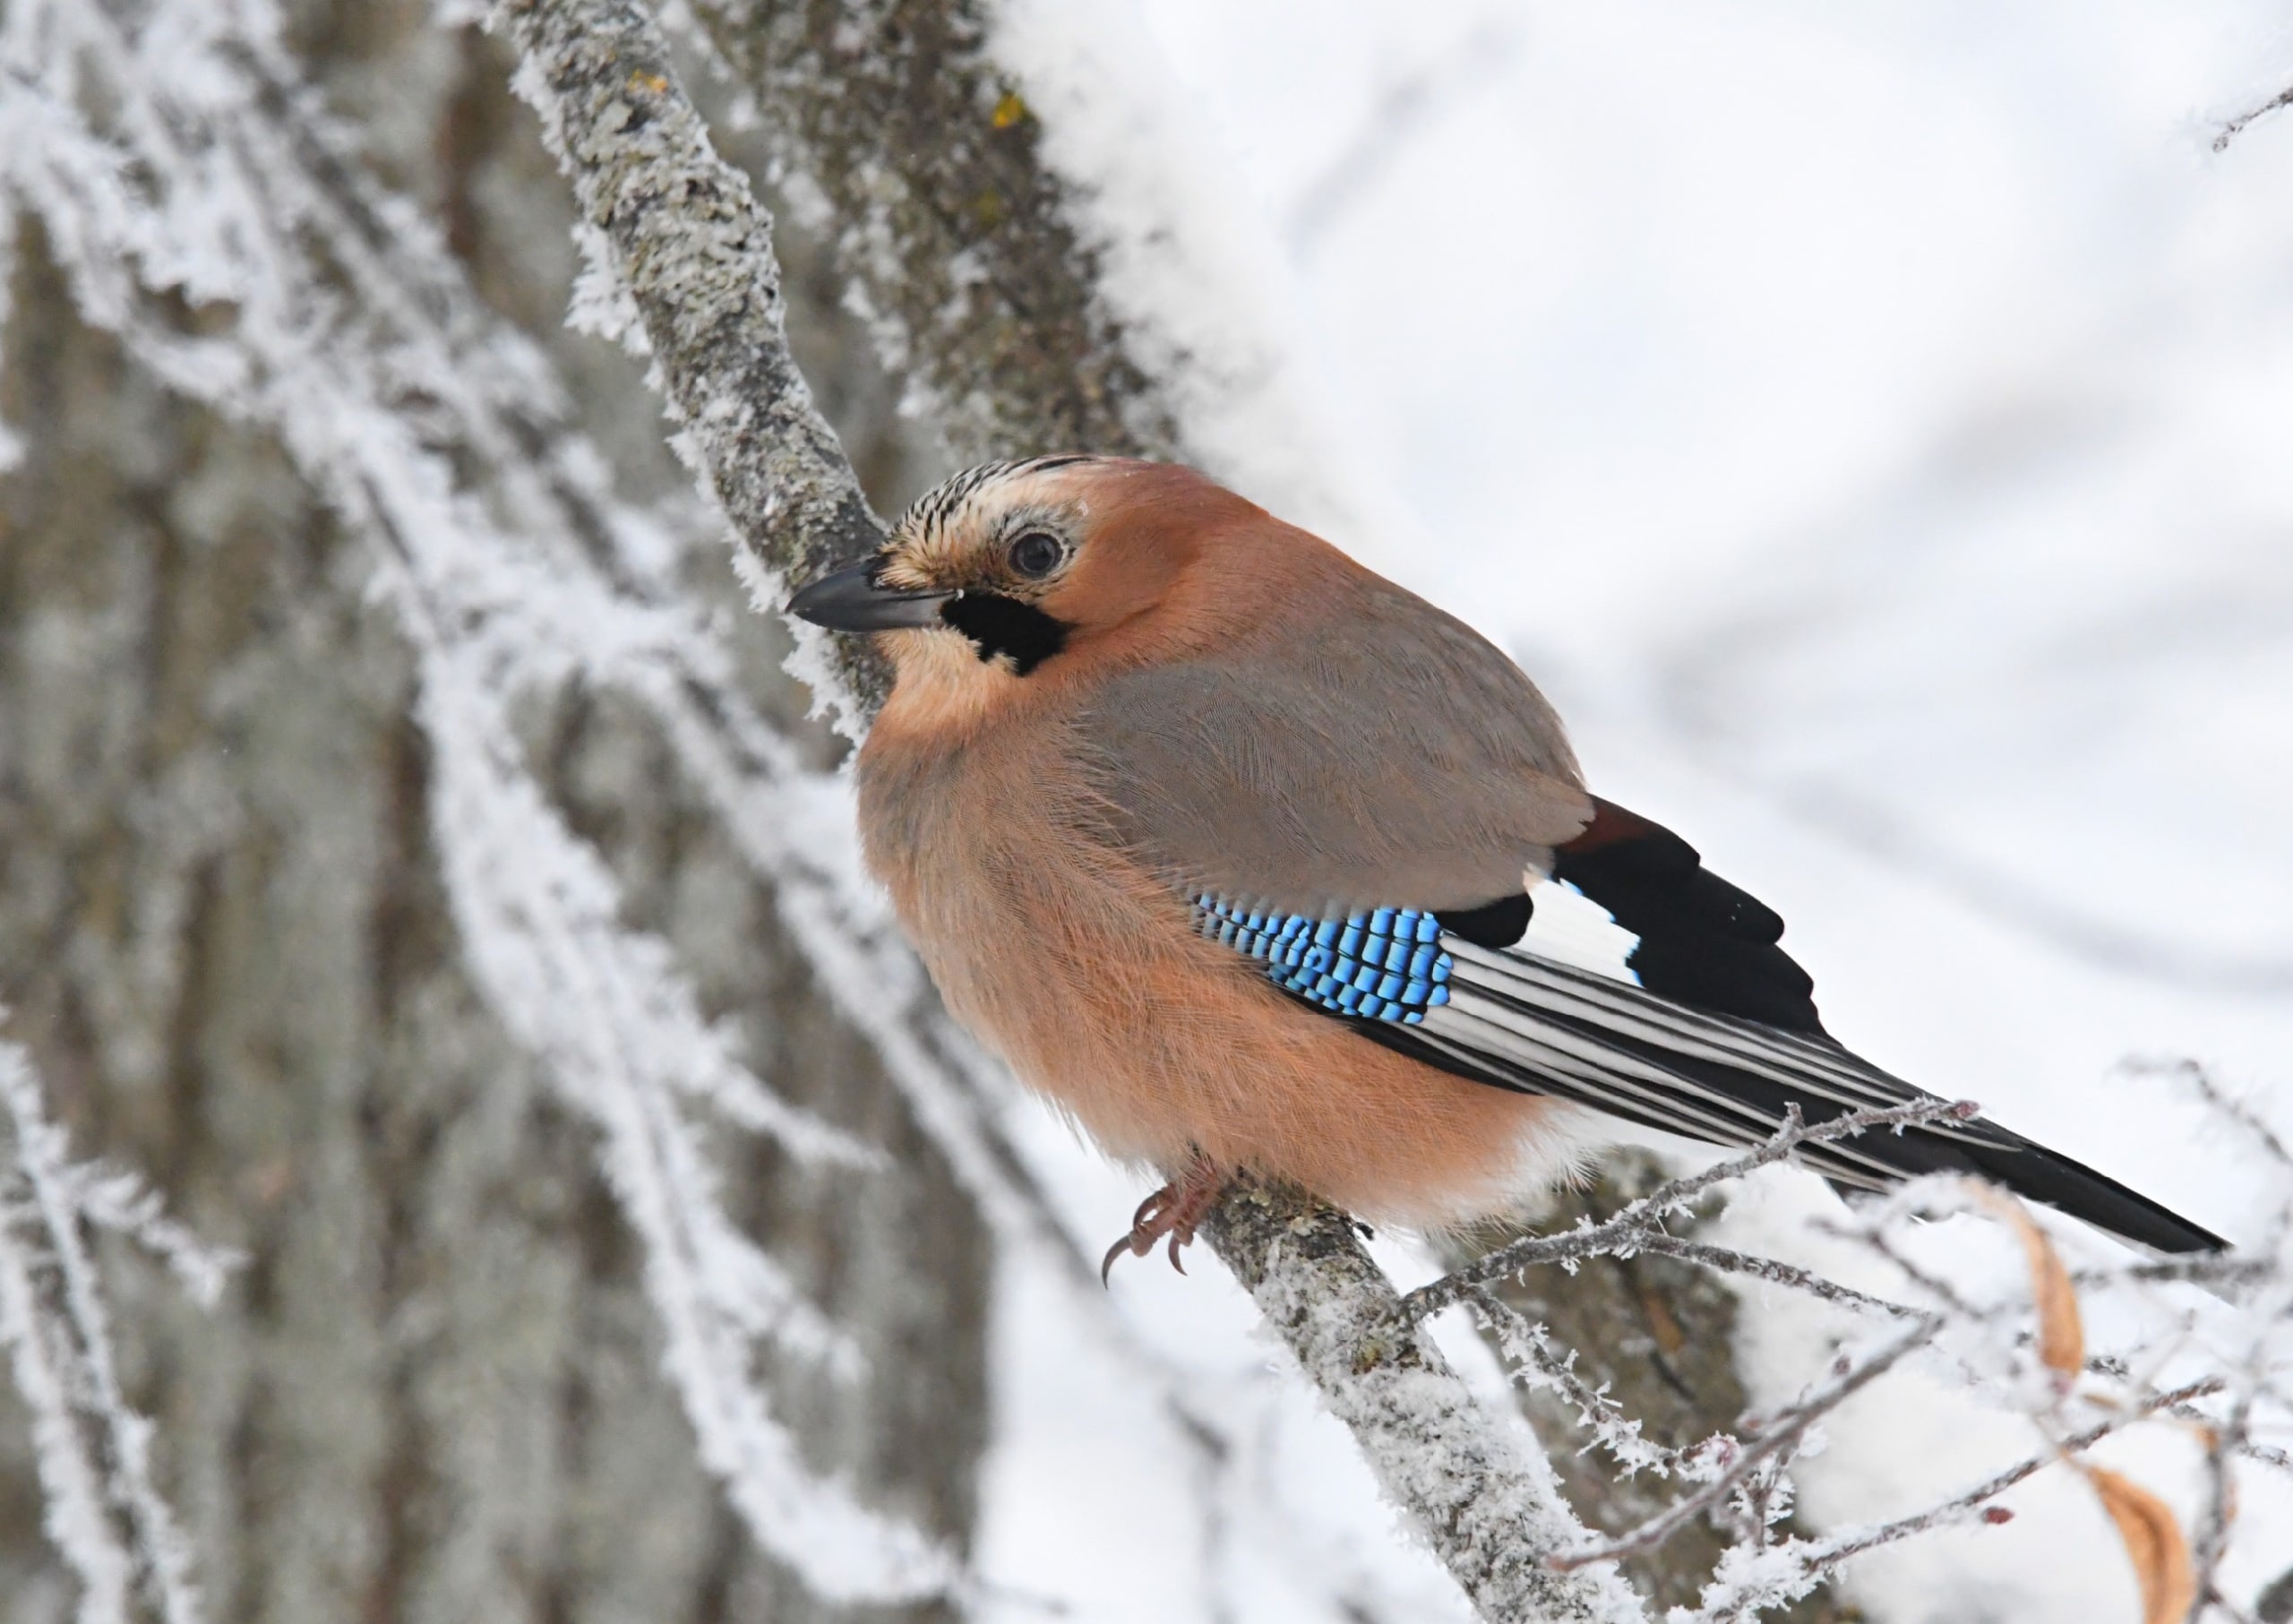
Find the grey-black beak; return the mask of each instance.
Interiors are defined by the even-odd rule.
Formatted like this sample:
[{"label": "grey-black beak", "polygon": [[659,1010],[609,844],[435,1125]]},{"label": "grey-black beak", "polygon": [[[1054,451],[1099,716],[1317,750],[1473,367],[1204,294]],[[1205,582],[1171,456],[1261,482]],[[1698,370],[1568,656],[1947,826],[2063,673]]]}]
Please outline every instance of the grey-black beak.
[{"label": "grey-black beak", "polygon": [[847,632],[871,632],[943,625],[939,607],[957,595],[950,591],[933,589],[906,589],[880,585],[872,562],[836,571],[815,580],[797,593],[787,605],[788,613],[828,629]]}]

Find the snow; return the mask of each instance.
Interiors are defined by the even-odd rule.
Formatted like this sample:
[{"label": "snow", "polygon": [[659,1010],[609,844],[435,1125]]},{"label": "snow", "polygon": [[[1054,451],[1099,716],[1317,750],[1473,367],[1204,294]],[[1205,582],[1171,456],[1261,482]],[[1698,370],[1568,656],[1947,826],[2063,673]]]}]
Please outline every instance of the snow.
[{"label": "snow", "polygon": [[[1506,642],[1562,706],[1597,790],[1666,821],[1785,915],[1834,1029],[1885,1065],[1997,1114],[2237,1237],[2258,1238],[2282,1177],[2239,1162],[2193,1103],[2115,1070],[2127,1056],[2194,1055],[2291,1126],[2293,818],[2293,117],[2259,122],[2216,156],[2215,124],[2293,82],[2293,32],[2259,0],[1822,7],[1809,0],[1525,8],[1473,0],[1149,0],[1078,13],[1009,0],[997,46],[1045,114],[1052,160],[1097,185],[1091,215],[1115,248],[1123,313],[1219,360],[1185,432],[1209,467]],[[1855,1599],[1885,1620],[2134,1616],[2132,1574],[2115,1560],[2062,1563],[2060,1551],[2112,1549],[2090,1491],[2045,1474],[2014,1493],[2014,1523],[1937,1535],[1861,1559]],[[1968,1483],[2031,1447],[2029,1425],[1920,1371],[1855,1400],[1799,1482],[1819,1526],[1877,1518]],[[1747,1323],[1746,1370],[1762,1403],[1798,1389],[1837,1316],[1775,1293]],[[1808,1259],[1807,1218],[1836,1208],[1818,1186],[1770,1174],[1729,1220],[1730,1243]],[[1223,1284],[1117,1280],[1117,1297],[1190,1344],[1221,1336]],[[2194,1450],[2161,1426],[2107,1445],[2104,1455],[2195,1514]],[[2293,1506],[2250,1475],[2239,1534],[2252,1552],[2293,1548]],[[1045,1522],[1027,1471],[1007,1465],[989,1516]],[[1100,1179],[1094,1224],[1119,1231],[1129,1187]],[[2246,1594],[2272,1577],[2258,1555],[2224,1570]]]},{"label": "snow", "polygon": [[1126,339],[1150,374],[1167,381],[1189,455],[1207,469],[1296,519],[1350,544],[1404,518],[1378,482],[1345,479],[1349,460],[1331,422],[1304,408],[1324,383],[1318,342],[1294,321],[1292,279],[1244,193],[1221,181],[1230,161],[1212,137],[1215,127],[1173,85],[1148,26],[1153,14],[1129,4],[1078,9],[1057,0],[997,0],[990,8],[989,51],[1017,78],[1042,118],[1044,162],[1078,183],[1079,233],[1101,250],[1104,295],[1131,321]]}]

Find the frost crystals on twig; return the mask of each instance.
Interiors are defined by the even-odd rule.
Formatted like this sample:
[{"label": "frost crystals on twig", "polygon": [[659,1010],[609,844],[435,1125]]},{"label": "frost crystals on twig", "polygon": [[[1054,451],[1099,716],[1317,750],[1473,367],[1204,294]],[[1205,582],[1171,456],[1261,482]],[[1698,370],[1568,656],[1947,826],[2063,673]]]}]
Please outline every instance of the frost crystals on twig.
[{"label": "frost crystals on twig", "polygon": [[2273,97],[2226,121],[2214,136],[2211,144],[2212,150],[2218,153],[2225,150],[2246,128],[2268,115],[2293,105],[2293,87],[2289,87]]},{"label": "frost crystals on twig", "polygon": [[196,1624],[201,1616],[188,1547],[152,1475],[152,1423],[129,1405],[123,1392],[101,1280],[85,1233],[91,1227],[119,1233],[151,1251],[203,1307],[213,1303],[236,1259],[206,1246],[162,1215],[158,1199],[130,1175],[70,1160],[64,1131],[46,1116],[39,1082],[22,1049],[0,1040],[0,1341],[9,1349],[15,1385],[30,1414],[36,1459],[47,1501],[47,1529],[82,1586],[78,1624]]}]

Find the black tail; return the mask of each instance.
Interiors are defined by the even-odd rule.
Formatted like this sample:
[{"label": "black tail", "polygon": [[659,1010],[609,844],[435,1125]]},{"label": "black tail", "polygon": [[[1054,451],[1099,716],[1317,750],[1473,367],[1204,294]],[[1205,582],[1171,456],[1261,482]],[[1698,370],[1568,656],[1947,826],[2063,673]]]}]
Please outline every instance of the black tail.
[{"label": "black tail", "polygon": [[[1934,1097],[1874,1067],[1827,1038],[1687,1007],[1634,984],[1532,956],[1444,936],[1453,959],[1446,1002],[1427,1010],[1419,1023],[1357,1022],[1364,1035],[1459,1076],[1508,1089],[1567,1096],[1615,1116],[1709,1143],[1751,1147],[1780,1131],[1795,1108],[1810,1125],[1859,1110],[1894,1107]],[[1952,1119],[1802,1146],[1796,1158],[1843,1188],[1878,1191],[1927,1173],[1977,1175],[2144,1248],[2172,1254],[2227,1250],[2224,1240],[2105,1176],[1988,1121]]]},{"label": "black tail", "polygon": [[2228,1250],[2229,1242],[2100,1173],[2035,1144],[2023,1140],[2016,1147],[1954,1147],[1964,1152],[1975,1173],[2030,1200],[2049,1206],[2136,1245],[2171,1254]]}]

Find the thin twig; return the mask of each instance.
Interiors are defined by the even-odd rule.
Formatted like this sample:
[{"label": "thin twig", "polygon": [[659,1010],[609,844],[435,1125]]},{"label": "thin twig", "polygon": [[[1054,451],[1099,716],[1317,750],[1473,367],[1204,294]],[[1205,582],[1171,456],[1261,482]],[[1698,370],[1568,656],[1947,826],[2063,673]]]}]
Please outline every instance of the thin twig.
[{"label": "thin twig", "polygon": [[1597,1224],[1587,1220],[1559,1234],[1524,1237],[1414,1291],[1404,1301],[1404,1309],[1414,1321],[1457,1302],[1464,1290],[1538,1266],[1632,1251],[1670,1213],[1685,1208],[1709,1190],[1786,1159],[1802,1146],[1833,1141],[1877,1129],[1901,1129],[1948,1119],[1967,1120],[1978,1113],[1974,1103],[1918,1100],[1901,1106],[1847,1113],[1811,1126],[1805,1124],[1797,1105],[1788,1106],[1785,1125],[1773,1137],[1748,1153],[1689,1177],[1672,1181],[1625,1207],[1611,1218]]},{"label": "thin twig", "polygon": [[2226,150],[2235,138],[2254,122],[2275,111],[2293,105],[2293,87],[2289,87],[2266,101],[2227,121],[2216,134],[2211,143],[2212,150],[2218,153]]},{"label": "thin twig", "polygon": [[[77,1616],[90,1624],[198,1624],[202,1611],[192,1569],[192,1553],[153,1469],[153,1424],[127,1402],[101,1274],[87,1241],[90,1193],[105,1185],[116,1213],[125,1181],[70,1160],[63,1130],[48,1119],[39,1084],[24,1050],[0,1039],[0,1347],[8,1350],[19,1395],[30,1413],[36,1467],[48,1500],[47,1529],[83,1589]],[[135,1200],[144,1217],[127,1231],[172,1264],[219,1285],[231,1260],[203,1251],[186,1232],[159,1223],[157,1204]]]},{"label": "thin twig", "polygon": [[1913,1318],[1925,1310],[1845,1286],[1799,1266],[1679,1237],[1660,1230],[1644,1235],[1636,1242],[1636,1250],[1706,1267],[1716,1271],[1743,1275],[1802,1292],[1844,1307],[1876,1312],[1896,1318]]},{"label": "thin twig", "polygon": [[1653,1550],[1698,1517],[1719,1505],[1763,1463],[1796,1446],[1810,1426],[1933,1338],[1946,1322],[1942,1315],[1928,1314],[1868,1359],[1834,1371],[1791,1406],[1765,1421],[1730,1463],[1705,1487],[1619,1537],[1551,1558],[1552,1566],[1566,1571]]},{"label": "thin twig", "polygon": [[2208,1378],[2161,1394],[2065,1439],[2053,1448],[2031,1455],[1950,1499],[1919,1513],[1808,1544],[1806,1560],[1810,1568],[1827,1568],[1853,1556],[1939,1526],[1962,1521],[1997,1496],[2052,1465],[2082,1453],[2126,1427],[2221,1390],[2220,1379]]},{"label": "thin twig", "polygon": [[[2239,1128],[2279,1169],[2293,1170],[2293,1154],[2276,1132],[2246,1101],[2229,1092],[2217,1082],[2207,1067],[2195,1060],[2185,1058],[2168,1061],[2137,1058],[2123,1062],[2119,1070],[2132,1076],[2162,1077],[2180,1083],[2194,1094],[2201,1102]],[[2272,107],[2293,98],[2291,90]]]},{"label": "thin twig", "polygon": [[1699,1444],[1684,1450],[1662,1448],[1644,1438],[1640,1422],[1627,1416],[1604,1384],[1597,1388],[1576,1373],[1574,1350],[1564,1355],[1554,1353],[1547,1328],[1483,1287],[1473,1288],[1462,1301],[1495,1335],[1506,1356],[1519,1368],[1521,1382],[1527,1388],[1550,1388],[1577,1410],[1580,1422],[1592,1436],[1586,1447],[1605,1448],[1628,1478],[1643,1469],[1668,1475],[1678,1470],[1684,1458],[1705,1446]]}]

